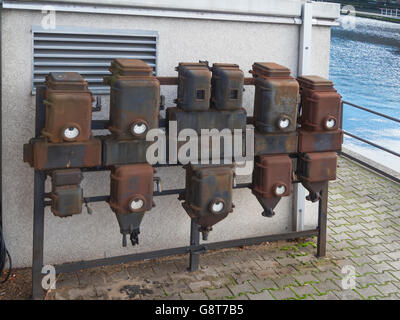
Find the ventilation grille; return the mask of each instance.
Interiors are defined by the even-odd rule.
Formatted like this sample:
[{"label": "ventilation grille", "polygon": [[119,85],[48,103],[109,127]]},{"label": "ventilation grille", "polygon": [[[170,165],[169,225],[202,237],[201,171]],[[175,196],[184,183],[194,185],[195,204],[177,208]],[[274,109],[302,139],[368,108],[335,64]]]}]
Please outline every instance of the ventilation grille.
[{"label": "ventilation grille", "polygon": [[109,94],[109,87],[103,84],[103,77],[110,74],[109,69],[111,61],[117,58],[124,58],[141,59],[150,65],[153,69],[155,74],[157,74],[157,51],[158,33],[154,31],[128,30],[107,30],[61,27],[51,30],[47,30],[40,27],[32,27],[33,47],[33,67],[32,92],[35,93],[35,86],[43,83],[47,74],[51,72],[78,72],[88,81],[90,90],[96,94]]}]

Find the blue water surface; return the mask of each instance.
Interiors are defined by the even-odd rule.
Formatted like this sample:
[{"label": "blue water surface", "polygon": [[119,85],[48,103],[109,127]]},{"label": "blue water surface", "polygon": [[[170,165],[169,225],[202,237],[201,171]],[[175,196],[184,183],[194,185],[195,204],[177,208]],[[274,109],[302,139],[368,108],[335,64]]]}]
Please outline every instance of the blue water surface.
[{"label": "blue water surface", "polygon": [[[400,119],[400,24],[393,23],[357,17],[353,29],[346,29],[341,26],[332,27],[330,63],[330,78],[335,83],[335,87],[345,100]],[[344,119],[343,128],[347,131],[386,147],[400,153],[400,124],[366,112],[344,105]],[[345,138],[344,146],[400,172],[400,158],[390,155],[351,138]]]}]

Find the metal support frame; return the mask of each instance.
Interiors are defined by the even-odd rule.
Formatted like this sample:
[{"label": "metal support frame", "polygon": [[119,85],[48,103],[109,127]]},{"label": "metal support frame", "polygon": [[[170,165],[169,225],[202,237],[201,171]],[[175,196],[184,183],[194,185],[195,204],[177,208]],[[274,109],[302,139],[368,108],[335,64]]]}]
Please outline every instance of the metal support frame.
[{"label": "metal support frame", "polygon": [[[310,74],[311,53],[312,37],[312,2],[308,2],[303,4],[302,9],[302,24],[300,30],[299,60],[298,65],[298,76]],[[293,196],[293,230],[298,231],[304,230],[305,201],[306,189],[300,184],[294,185]]]},{"label": "metal support frame", "polygon": [[[265,242],[293,239],[305,237],[317,236],[317,256],[320,257],[324,256],[326,251],[326,232],[327,184],[323,191],[320,201],[319,212],[318,227],[315,229],[254,237],[208,243],[200,243],[200,235],[198,227],[194,220],[191,220],[190,235],[190,242],[188,246],[171,248],[167,249],[119,256],[107,258],[56,265],[56,274],[72,272],[102,266],[120,264],[147,259],[151,259],[180,254],[189,254],[189,271],[196,271],[199,267],[200,254],[208,250],[212,250],[258,244]],[[35,170],[34,177],[34,201],[33,224],[33,249],[32,272],[32,299],[43,299],[44,295],[42,287],[42,270],[44,262],[44,223],[45,207],[51,205],[51,201],[44,201],[48,194],[45,193],[45,183],[47,172],[45,171]],[[43,98],[44,86],[38,86],[36,98],[36,121],[35,134],[37,138],[42,133],[40,133],[45,124],[45,108],[43,102]],[[171,189],[160,192],[154,192],[154,196],[159,196],[176,194],[180,195],[185,189]],[[84,198],[86,203],[104,201],[108,201],[109,195],[104,196],[88,197]],[[105,127],[107,121],[101,120],[93,120],[92,129],[101,129]],[[101,166],[100,168],[87,168],[83,171],[103,171],[109,169]],[[251,187],[249,183],[235,185],[234,189],[245,188]],[[294,181],[295,185],[300,185],[300,184]]]}]

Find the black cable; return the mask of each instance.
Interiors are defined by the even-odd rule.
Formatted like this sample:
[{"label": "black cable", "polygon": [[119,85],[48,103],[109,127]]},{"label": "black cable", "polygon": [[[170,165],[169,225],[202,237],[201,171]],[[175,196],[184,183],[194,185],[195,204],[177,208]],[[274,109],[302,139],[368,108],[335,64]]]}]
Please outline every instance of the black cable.
[{"label": "black cable", "polygon": [[1,226],[0,224],[0,276],[1,276],[6,265],[7,259],[8,256],[9,268],[9,270],[5,279],[1,281],[0,280],[0,284],[2,284],[6,282],[9,278],[11,274],[12,268],[12,261],[11,256],[9,252],[6,247],[2,231]]}]

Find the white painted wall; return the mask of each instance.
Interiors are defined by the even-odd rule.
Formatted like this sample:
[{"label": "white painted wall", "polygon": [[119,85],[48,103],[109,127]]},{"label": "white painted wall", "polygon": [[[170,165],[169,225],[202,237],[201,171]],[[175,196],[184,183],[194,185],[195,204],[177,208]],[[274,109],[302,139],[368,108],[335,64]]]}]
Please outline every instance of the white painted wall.
[{"label": "white painted wall", "polygon": [[[196,61],[200,59],[215,62],[230,62],[239,64],[246,73],[255,61],[273,61],[289,67],[296,76],[299,41],[299,25],[167,18],[59,12],[57,16],[57,25],[118,29],[132,29],[155,30],[159,32],[158,65],[159,76],[177,76],[174,67],[181,61]],[[39,25],[43,16],[40,11],[12,10],[2,10],[2,90],[3,176],[3,222],[6,241],[16,267],[31,265],[32,249],[33,186],[33,169],[22,161],[22,147],[34,134],[34,98],[31,94],[31,70],[32,64],[31,25]],[[105,203],[92,204],[93,215],[88,215],[85,210],[81,215],[62,219],[55,217],[46,208],[45,229],[45,263],[57,263],[103,257],[187,245],[189,241],[190,220],[175,196],[155,197],[156,207],[145,216],[141,229],[140,246],[122,248],[118,224],[114,215]],[[234,190],[234,212],[226,219],[215,226],[209,237],[209,241],[223,240],[281,232],[291,230],[292,216],[292,203],[290,198],[283,199],[277,207],[275,218],[265,218],[261,216],[261,207],[249,190]],[[330,32],[330,27],[315,26],[313,30],[312,73],[328,77]],[[109,173],[87,173],[82,184],[86,196],[109,194]],[[179,168],[158,169],[164,189],[184,186],[184,171]],[[253,92],[252,87],[246,87],[244,106],[252,114]],[[306,214],[306,226],[316,225],[316,206],[312,205]],[[177,92],[170,87],[165,87],[161,90],[170,106]],[[107,117],[108,108],[100,115],[96,113],[96,118]]]}]

